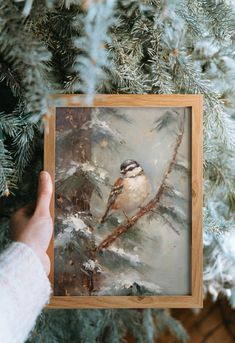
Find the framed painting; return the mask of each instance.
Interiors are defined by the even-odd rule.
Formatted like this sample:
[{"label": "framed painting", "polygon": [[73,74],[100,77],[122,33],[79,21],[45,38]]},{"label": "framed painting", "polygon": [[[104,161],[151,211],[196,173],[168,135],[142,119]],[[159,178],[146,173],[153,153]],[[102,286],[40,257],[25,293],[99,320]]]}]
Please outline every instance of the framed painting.
[{"label": "framed painting", "polygon": [[54,182],[54,194],[51,204],[51,213],[54,220],[54,235],[48,250],[52,265],[50,279],[53,286],[53,296],[48,307],[53,308],[164,308],[202,307],[202,126],[203,96],[198,95],[96,95],[91,106],[86,104],[86,97],[81,95],[55,95],[50,98],[50,109],[46,117],[44,167],[51,175]]}]

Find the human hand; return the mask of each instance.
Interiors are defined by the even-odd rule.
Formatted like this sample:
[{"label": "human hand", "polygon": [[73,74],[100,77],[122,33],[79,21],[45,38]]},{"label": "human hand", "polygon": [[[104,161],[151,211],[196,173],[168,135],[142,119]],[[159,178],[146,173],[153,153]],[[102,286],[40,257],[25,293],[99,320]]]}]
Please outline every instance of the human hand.
[{"label": "human hand", "polygon": [[53,227],[52,219],[50,213],[49,207],[52,194],[52,182],[49,173],[42,171],[39,178],[38,194],[37,198],[36,207],[31,205],[27,205],[19,210],[13,215],[11,219],[12,235],[14,240],[20,242],[27,244],[36,254],[39,258],[42,264],[47,275],[49,274],[50,270],[50,260],[46,252],[52,235]]}]

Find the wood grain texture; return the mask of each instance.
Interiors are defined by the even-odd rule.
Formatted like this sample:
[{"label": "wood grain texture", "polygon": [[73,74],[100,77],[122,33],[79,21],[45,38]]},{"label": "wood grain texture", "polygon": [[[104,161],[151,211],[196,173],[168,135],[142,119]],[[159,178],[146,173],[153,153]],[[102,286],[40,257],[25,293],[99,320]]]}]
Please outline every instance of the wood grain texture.
[{"label": "wood grain texture", "polygon": [[[235,310],[231,309],[226,299],[221,297],[217,301],[216,303],[211,301],[211,299],[206,299],[204,302],[204,308],[198,314],[194,314],[191,310],[187,309],[176,309],[171,311],[172,316],[181,322],[185,328],[189,335],[188,343],[231,343],[235,342]],[[158,343],[177,343],[179,342],[174,335],[168,332],[155,341]],[[130,336],[126,338],[128,343],[135,343],[136,341]]]},{"label": "wood grain texture", "polygon": [[[44,123],[45,121],[44,128],[44,169],[50,173],[52,180],[54,186],[55,180],[55,117],[53,108],[49,108],[49,112],[44,118]],[[54,232],[47,251],[47,252],[51,262],[51,268],[49,276],[50,281],[53,286],[54,282]],[[53,192],[51,201],[50,206],[50,210],[52,218],[54,224],[54,214],[55,192],[53,186]]]},{"label": "wood grain texture", "polygon": [[62,95],[52,95],[50,99],[52,106],[65,107],[131,107],[189,107],[196,106],[200,107],[202,102],[203,96],[200,94],[175,94],[163,95],[165,94],[157,95],[148,94],[144,95],[122,94],[111,94],[113,95],[100,94],[96,95],[92,104],[86,104],[86,97],[83,95],[60,94]]},{"label": "wood grain texture", "polygon": [[194,298],[190,296],[53,296],[50,303],[47,307],[50,308],[82,308],[86,309],[93,308],[98,308],[102,309],[109,308],[191,308],[197,308],[201,307],[201,303],[196,302]]},{"label": "wood grain texture", "polygon": [[[191,295],[179,296],[106,296],[53,296],[47,308],[157,308],[193,308],[202,307],[203,303],[202,284],[202,177],[202,124],[203,102],[203,96],[199,94],[191,95],[176,94],[172,95],[116,95],[96,95],[93,104],[86,105],[84,102],[85,96],[79,95],[52,95],[50,99],[51,105],[48,113],[45,117],[46,124],[44,150],[44,169],[50,173],[54,183],[55,171],[55,111],[56,107],[187,107],[191,108],[192,119],[191,138],[191,150],[192,176],[191,180],[192,194],[192,207],[191,211],[192,217],[191,261]],[[51,260],[51,267],[50,280],[53,286],[54,278],[53,274],[54,266],[54,236],[47,251]],[[54,193],[51,205],[51,214],[54,219]]]},{"label": "wood grain texture", "polygon": [[197,302],[202,304],[202,296],[203,298],[202,289],[202,263],[203,259],[202,242],[202,205],[203,201],[202,197],[203,163],[202,164],[203,158],[202,153],[203,145],[203,136],[202,127],[203,125],[202,120],[203,118],[202,113],[203,105],[202,101],[202,97],[199,97],[197,104],[192,105],[192,134],[191,147],[192,179],[191,183],[192,205],[192,256],[192,294],[195,299],[197,299]]}]

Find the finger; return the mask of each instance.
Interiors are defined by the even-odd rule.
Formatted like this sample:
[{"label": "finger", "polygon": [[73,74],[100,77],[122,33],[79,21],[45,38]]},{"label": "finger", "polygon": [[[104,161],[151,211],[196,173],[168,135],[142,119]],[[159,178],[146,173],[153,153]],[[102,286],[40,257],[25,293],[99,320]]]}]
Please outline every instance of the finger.
[{"label": "finger", "polygon": [[48,216],[50,213],[49,208],[50,206],[50,202],[52,194],[52,181],[49,173],[45,171],[41,171],[39,179],[38,194],[35,212],[35,215],[42,216]]}]

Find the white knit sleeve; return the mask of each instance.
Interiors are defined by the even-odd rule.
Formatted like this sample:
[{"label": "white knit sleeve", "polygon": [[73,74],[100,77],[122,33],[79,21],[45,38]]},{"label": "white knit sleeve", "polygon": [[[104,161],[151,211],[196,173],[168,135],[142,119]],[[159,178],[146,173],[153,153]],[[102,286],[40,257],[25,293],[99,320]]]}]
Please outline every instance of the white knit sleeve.
[{"label": "white knit sleeve", "polygon": [[48,302],[51,291],[50,283],[41,263],[39,259],[30,247],[22,243],[14,242],[0,255],[0,343],[20,343],[25,342],[36,321],[37,316],[39,315],[44,305]]}]

